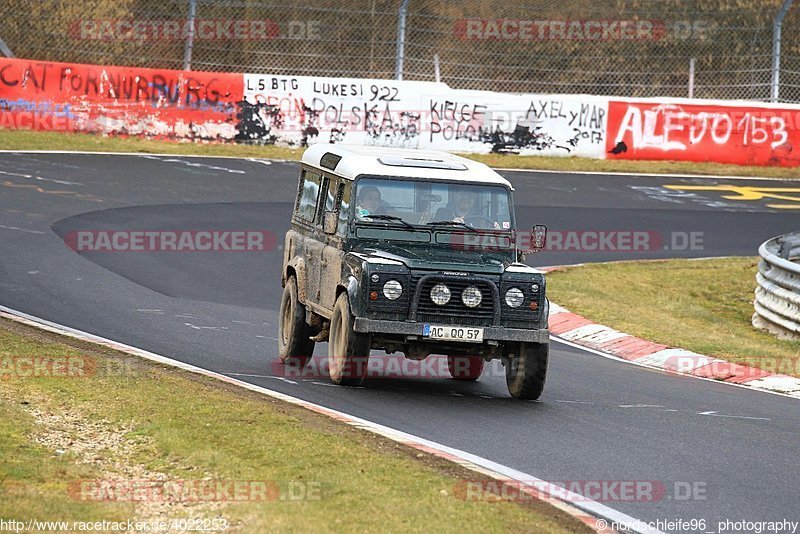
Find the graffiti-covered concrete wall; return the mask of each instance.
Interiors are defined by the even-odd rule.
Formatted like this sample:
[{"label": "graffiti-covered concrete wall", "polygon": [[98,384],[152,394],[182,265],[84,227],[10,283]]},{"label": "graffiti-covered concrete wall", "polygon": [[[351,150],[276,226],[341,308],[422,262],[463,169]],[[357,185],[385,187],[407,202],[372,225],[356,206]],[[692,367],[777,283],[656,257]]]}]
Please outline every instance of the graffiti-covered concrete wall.
[{"label": "graffiti-covered concrete wall", "polygon": [[19,59],[0,59],[0,128],[46,129],[198,140],[301,146],[322,142],[439,149],[459,152],[532,154],[615,159],[662,159],[762,165],[800,165],[794,146],[800,147],[800,106],[717,101],[669,99],[622,99],[584,95],[517,94],[450,89],[446,84],[428,82],[251,74],[206,73],[42,62]]},{"label": "graffiti-covered concrete wall", "polygon": [[467,152],[503,152],[601,157],[605,148],[607,100],[592,97],[503,94],[484,91],[455,91],[442,83],[336,78],[190,72],[40,62],[4,58],[0,62],[0,127],[43,129],[301,146],[319,142],[381,145],[416,148],[424,147]]}]

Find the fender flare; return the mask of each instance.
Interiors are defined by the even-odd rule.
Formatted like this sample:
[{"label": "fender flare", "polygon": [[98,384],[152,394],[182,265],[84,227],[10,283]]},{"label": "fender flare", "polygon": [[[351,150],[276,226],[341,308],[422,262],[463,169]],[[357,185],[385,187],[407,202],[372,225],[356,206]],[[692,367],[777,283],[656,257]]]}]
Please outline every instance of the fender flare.
[{"label": "fender flare", "polygon": [[337,298],[342,293],[347,293],[348,302],[350,306],[351,312],[355,315],[360,315],[361,311],[359,301],[359,286],[358,281],[353,275],[349,275],[338,284],[336,292]]},{"label": "fender flare", "polygon": [[307,297],[307,281],[308,281],[306,265],[304,260],[299,257],[295,257],[288,263],[283,277],[288,280],[291,271],[294,271],[297,279],[298,291],[298,299],[301,303],[305,304]]}]

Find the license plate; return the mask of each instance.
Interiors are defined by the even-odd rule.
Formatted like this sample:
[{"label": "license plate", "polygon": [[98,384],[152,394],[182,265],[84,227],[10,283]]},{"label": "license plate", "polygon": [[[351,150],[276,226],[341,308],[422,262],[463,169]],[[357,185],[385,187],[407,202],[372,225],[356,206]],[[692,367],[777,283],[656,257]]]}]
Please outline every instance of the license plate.
[{"label": "license plate", "polygon": [[427,337],[431,339],[459,341],[480,343],[483,342],[483,337],[484,329],[480,328],[453,326],[445,326],[424,324],[423,329],[423,337]]}]

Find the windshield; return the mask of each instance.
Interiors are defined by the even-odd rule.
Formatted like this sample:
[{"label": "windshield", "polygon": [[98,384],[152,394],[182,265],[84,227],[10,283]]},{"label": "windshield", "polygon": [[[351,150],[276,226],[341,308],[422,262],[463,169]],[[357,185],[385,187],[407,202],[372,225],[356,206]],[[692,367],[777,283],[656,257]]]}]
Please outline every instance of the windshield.
[{"label": "windshield", "polygon": [[379,221],[391,224],[451,227],[455,229],[467,227],[484,230],[511,231],[512,225],[509,192],[507,188],[501,186],[425,181],[391,178],[362,178],[357,182],[355,215],[357,221],[375,222]]}]

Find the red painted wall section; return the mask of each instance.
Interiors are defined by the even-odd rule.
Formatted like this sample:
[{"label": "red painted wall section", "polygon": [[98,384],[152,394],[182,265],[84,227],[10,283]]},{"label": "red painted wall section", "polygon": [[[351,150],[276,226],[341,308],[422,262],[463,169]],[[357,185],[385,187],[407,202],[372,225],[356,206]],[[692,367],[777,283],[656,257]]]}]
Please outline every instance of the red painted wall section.
[{"label": "red painted wall section", "polygon": [[237,104],[243,97],[243,76],[239,74],[177,71],[126,67],[110,67],[13,59],[0,59],[0,127],[44,130],[79,131],[112,134],[146,135],[158,137],[215,140],[233,140],[236,134]]},{"label": "red painted wall section", "polygon": [[730,106],[695,104],[625,102],[612,100],[609,104],[608,129],[606,139],[607,159],[640,159],[730,163],[736,164],[794,166],[800,165],[800,154],[793,149],[800,146],[800,108]]}]

